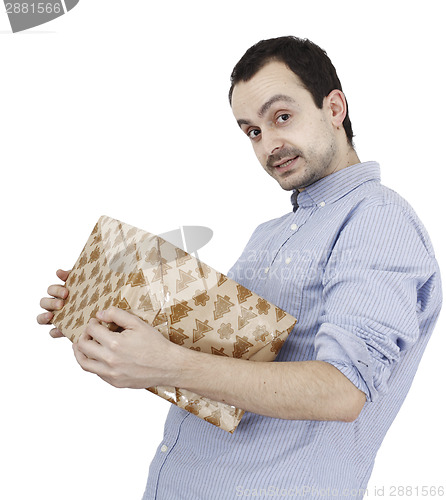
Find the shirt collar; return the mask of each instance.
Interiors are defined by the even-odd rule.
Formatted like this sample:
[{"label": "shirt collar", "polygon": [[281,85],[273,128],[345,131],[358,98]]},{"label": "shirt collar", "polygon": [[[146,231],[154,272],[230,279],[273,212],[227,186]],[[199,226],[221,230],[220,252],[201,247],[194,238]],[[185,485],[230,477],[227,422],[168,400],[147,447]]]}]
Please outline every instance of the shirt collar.
[{"label": "shirt collar", "polygon": [[377,162],[372,161],[368,162],[360,163],[342,169],[328,176],[321,179],[307,187],[304,191],[300,192],[294,190],[291,196],[291,200],[294,212],[300,207],[323,206],[336,201],[367,181],[375,180],[380,181],[380,167]]}]

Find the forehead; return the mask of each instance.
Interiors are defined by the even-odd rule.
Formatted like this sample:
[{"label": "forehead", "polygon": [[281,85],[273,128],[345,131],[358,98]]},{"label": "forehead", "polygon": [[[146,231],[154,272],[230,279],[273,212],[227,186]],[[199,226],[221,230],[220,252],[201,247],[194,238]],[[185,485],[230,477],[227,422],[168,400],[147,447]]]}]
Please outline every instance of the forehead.
[{"label": "forehead", "polygon": [[268,63],[263,67],[247,82],[241,81],[234,86],[232,97],[232,109],[236,119],[245,114],[259,111],[264,104],[272,97],[278,95],[287,96],[297,102],[312,96],[310,95],[297,75],[288,68],[284,63],[277,61],[273,61]]}]

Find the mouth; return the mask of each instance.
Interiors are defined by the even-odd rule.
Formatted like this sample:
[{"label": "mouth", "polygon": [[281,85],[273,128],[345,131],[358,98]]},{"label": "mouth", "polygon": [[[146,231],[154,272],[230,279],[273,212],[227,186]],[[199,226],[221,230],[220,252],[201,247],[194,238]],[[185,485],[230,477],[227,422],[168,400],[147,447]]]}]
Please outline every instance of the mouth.
[{"label": "mouth", "polygon": [[280,173],[284,172],[292,168],[295,164],[299,158],[299,156],[296,156],[296,157],[286,160],[279,164],[273,166],[274,170],[278,171]]}]

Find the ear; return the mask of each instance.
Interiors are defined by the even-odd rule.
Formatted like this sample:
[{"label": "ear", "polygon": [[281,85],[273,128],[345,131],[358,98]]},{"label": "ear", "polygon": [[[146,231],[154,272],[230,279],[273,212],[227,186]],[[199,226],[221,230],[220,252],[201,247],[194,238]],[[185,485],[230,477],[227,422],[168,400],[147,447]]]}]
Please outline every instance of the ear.
[{"label": "ear", "polygon": [[332,123],[335,128],[341,127],[347,113],[347,102],[345,96],[341,90],[335,89],[328,94],[324,99],[324,103],[327,108]]}]

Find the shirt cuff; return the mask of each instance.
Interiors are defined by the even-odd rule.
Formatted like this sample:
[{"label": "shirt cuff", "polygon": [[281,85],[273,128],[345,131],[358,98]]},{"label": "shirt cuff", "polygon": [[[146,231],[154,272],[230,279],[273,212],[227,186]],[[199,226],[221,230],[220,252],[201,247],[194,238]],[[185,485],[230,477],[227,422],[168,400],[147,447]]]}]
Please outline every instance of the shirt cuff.
[{"label": "shirt cuff", "polygon": [[379,371],[379,378],[384,375],[381,371],[383,367],[376,367],[376,361],[370,355],[366,343],[350,332],[334,324],[322,324],[320,329],[315,338],[315,343],[316,359],[330,363],[338,369],[360,390],[366,395],[367,401],[374,401],[379,397],[378,386],[381,388],[382,384],[377,382],[376,377]]}]

